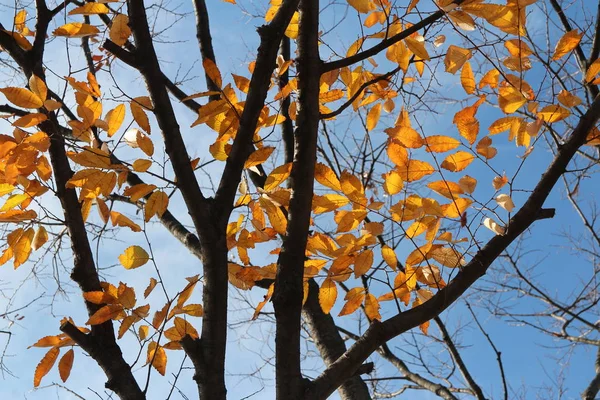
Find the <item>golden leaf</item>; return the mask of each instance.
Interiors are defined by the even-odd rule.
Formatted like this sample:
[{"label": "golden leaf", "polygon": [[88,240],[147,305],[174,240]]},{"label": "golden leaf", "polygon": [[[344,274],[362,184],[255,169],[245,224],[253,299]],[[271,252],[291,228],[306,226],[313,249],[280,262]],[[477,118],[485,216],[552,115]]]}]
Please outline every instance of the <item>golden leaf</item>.
[{"label": "golden leaf", "polygon": [[147,252],[139,246],[135,245],[127,248],[124,253],[119,256],[119,260],[122,265],[127,269],[134,269],[139,267],[147,263],[150,258]]},{"label": "golden leaf", "polygon": [[334,281],[327,277],[323,282],[319,290],[319,303],[322,309],[325,314],[329,314],[337,298],[337,287]]}]

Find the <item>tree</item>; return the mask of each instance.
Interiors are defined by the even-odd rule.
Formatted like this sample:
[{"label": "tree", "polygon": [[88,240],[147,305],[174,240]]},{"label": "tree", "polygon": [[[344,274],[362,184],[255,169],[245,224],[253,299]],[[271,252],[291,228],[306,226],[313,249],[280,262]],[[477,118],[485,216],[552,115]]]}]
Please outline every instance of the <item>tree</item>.
[{"label": "tree", "polygon": [[[578,246],[597,259],[597,230],[575,188],[586,185],[598,162],[600,23],[589,2],[576,2],[568,8],[557,0],[508,0],[500,4],[476,0],[391,2],[387,0],[350,0],[343,2],[272,0],[267,8],[253,4],[208,4],[193,0],[201,65],[190,64],[204,76],[205,88],[196,94],[188,89],[197,81],[175,78],[170,55],[194,34],[176,28],[189,17],[167,3],[66,1],[57,5],[38,0],[31,8],[13,4],[13,19],[0,25],[0,45],[8,83],[0,89],[8,102],[0,106],[11,126],[1,137],[1,191],[6,199],[0,210],[0,220],[6,224],[1,262],[21,269],[53,264],[57,292],[64,292],[64,266],[79,290],[70,297],[86,309],[87,316],[64,315],[59,334],[48,332],[32,346],[49,348],[33,372],[36,388],[56,364],[61,380],[68,380],[76,353],[85,353],[106,374],[106,388],[122,399],[151,398],[150,377],[173,370],[167,393],[170,398],[185,367],[191,365],[200,398],[225,399],[228,322],[232,324],[230,292],[260,291],[263,301],[247,300],[257,308],[244,317],[273,323],[275,393],[278,399],[325,399],[335,391],[348,400],[392,395],[372,361],[376,352],[399,371],[404,382],[395,393],[424,389],[449,400],[462,395],[485,399],[491,389],[479,385],[442,313],[462,298],[498,360],[504,399],[518,393],[507,381],[500,352],[480,319],[484,309],[556,336],[556,331],[531,317],[549,317],[564,322],[559,338],[598,347],[596,319],[591,315],[597,303],[596,271],[569,304],[549,293],[518,267],[528,256],[513,244],[538,225],[551,230],[555,209],[544,204],[561,179],[594,244]],[[211,7],[265,18],[257,30],[258,49],[246,72],[219,60],[215,55],[233,45],[223,25],[215,36]],[[152,236],[160,229],[172,235],[198,262],[190,268],[161,264],[161,242]],[[498,300],[508,291],[518,291],[550,305],[544,313],[523,315]],[[480,281],[494,262],[504,260],[514,267],[514,279]],[[441,345],[454,368],[449,374],[431,366],[438,362],[420,353]],[[404,361],[394,347],[410,331],[418,365]],[[320,358],[316,374],[308,379],[306,360],[316,348]],[[493,135],[506,133],[515,146],[493,146]],[[592,399],[600,387],[596,376],[583,395]],[[185,354],[178,367],[167,354]],[[190,300],[197,285],[202,288],[201,300]],[[473,298],[483,308],[472,311]],[[129,85],[137,79],[146,89]],[[175,41],[165,34],[176,29]],[[341,309],[336,320],[329,313]]]}]

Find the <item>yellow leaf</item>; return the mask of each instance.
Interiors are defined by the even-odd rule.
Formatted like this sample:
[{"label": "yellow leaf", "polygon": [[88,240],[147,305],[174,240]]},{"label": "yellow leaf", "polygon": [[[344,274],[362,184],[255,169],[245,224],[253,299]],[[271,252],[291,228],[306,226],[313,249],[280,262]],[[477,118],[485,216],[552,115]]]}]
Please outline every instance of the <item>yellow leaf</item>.
[{"label": "yellow leaf", "polygon": [[472,200],[464,198],[457,198],[450,203],[442,206],[442,211],[444,216],[448,218],[459,218],[472,203]]},{"label": "yellow leaf", "polygon": [[68,15],[87,15],[106,14],[110,11],[108,7],[103,4],[99,3],[87,3],[82,6],[75,8],[68,13]]},{"label": "yellow leaf", "polygon": [[490,88],[496,88],[498,85],[498,79],[500,74],[498,70],[497,69],[493,69],[489,71],[482,77],[482,78],[479,83],[479,88],[482,89],[486,87],[486,86],[490,86]]},{"label": "yellow leaf", "polygon": [[140,338],[140,340],[144,340],[147,338],[149,331],[149,326],[147,325],[141,325],[138,330],[138,334]]},{"label": "yellow leaf", "polygon": [[259,200],[261,207],[265,212],[273,228],[278,234],[283,235],[286,233],[287,224],[287,220],[280,208],[276,206],[273,202],[261,196]]},{"label": "yellow leaf", "polygon": [[427,187],[443,196],[448,198],[451,200],[458,199],[459,195],[464,193],[460,185],[456,183],[449,181],[441,180],[443,181],[435,181],[428,184]]},{"label": "yellow leaf", "polygon": [[367,115],[366,123],[366,127],[367,131],[369,131],[373,130],[376,126],[379,120],[381,111],[381,103],[377,103],[375,106],[370,109]]},{"label": "yellow leaf", "polygon": [[[136,102],[131,100],[130,105],[130,109],[134,119],[140,128],[149,134],[151,133],[151,128],[148,117],[145,112],[143,107]],[[90,4],[92,3],[87,3]]]},{"label": "yellow leaf", "polygon": [[338,316],[348,315],[356,311],[360,306],[363,302],[365,297],[365,289],[361,287],[356,287],[358,288],[353,288],[348,291],[345,297],[346,302],[343,307]]},{"label": "yellow leaf", "polygon": [[156,189],[156,185],[150,184],[140,183],[142,184],[137,184],[124,190],[123,195],[130,197],[131,202],[136,202],[150,193]]},{"label": "yellow leaf", "polygon": [[422,147],[424,143],[423,139],[418,132],[409,126],[404,126],[400,125],[395,127],[385,129],[385,132],[392,138],[400,142],[404,147],[409,148],[416,149]]},{"label": "yellow leaf", "polygon": [[372,267],[373,261],[373,250],[367,249],[357,255],[354,264],[355,265],[354,270],[355,277],[357,278],[365,274]]},{"label": "yellow leaf", "polygon": [[33,46],[21,33],[17,32],[13,32],[4,30],[3,32],[9,36],[11,36],[16,43],[23,49],[27,51],[32,50]]},{"label": "yellow leaf", "polygon": [[23,9],[24,10],[21,10],[15,15],[14,20],[14,27],[18,32],[22,32],[26,30],[27,29],[25,24],[27,16],[27,11]]},{"label": "yellow leaf", "polygon": [[474,75],[471,66],[469,62],[466,62],[463,67],[461,73],[461,83],[464,89],[467,94],[473,94],[476,88]]},{"label": "yellow leaf", "polygon": [[453,22],[461,29],[467,31],[473,31],[475,28],[475,23],[472,17],[468,14],[463,11],[455,10],[447,14]]},{"label": "yellow leaf", "polygon": [[124,253],[119,256],[119,260],[122,265],[127,269],[134,269],[140,267],[148,262],[150,258],[148,254],[144,249],[139,246],[134,245],[127,248]]},{"label": "yellow leaf", "polygon": [[398,261],[394,250],[388,246],[384,244],[381,248],[381,253],[384,260],[392,269],[396,270],[398,265]]},{"label": "yellow leaf", "polygon": [[427,152],[432,152],[439,153],[446,152],[452,150],[456,148],[460,145],[460,141],[451,137],[442,135],[435,135],[433,136],[429,136],[425,138]]},{"label": "yellow leaf", "polygon": [[145,172],[149,169],[152,164],[152,160],[138,159],[133,162],[132,166],[134,171],[139,172]]},{"label": "yellow leaf", "polygon": [[415,38],[411,37],[406,37],[405,42],[409,50],[422,60],[429,60],[430,58],[428,53],[425,47],[423,40],[419,40]]},{"label": "yellow leaf", "polygon": [[454,74],[472,57],[471,51],[454,45],[450,45],[444,60],[445,67],[447,72]]},{"label": "yellow leaf", "polygon": [[26,200],[30,198],[29,194],[24,193],[26,194],[21,194],[11,195],[0,209],[0,212],[2,212],[10,210],[19,205]]},{"label": "yellow leaf", "polygon": [[541,111],[538,112],[537,116],[545,122],[552,123],[560,121],[570,116],[571,112],[567,109],[559,105],[549,105],[544,107]]},{"label": "yellow leaf", "polygon": [[182,306],[182,310],[185,314],[196,317],[202,317],[203,315],[203,308],[201,304],[189,304],[183,307]]},{"label": "yellow leaf", "polygon": [[585,81],[589,83],[590,82],[597,76],[600,71],[600,58],[594,61],[588,68],[586,72],[585,79]]},{"label": "yellow leaf", "polygon": [[333,190],[341,192],[342,191],[340,181],[332,170],[326,165],[321,163],[317,163],[315,167],[315,179],[321,184]]},{"label": "yellow leaf", "polygon": [[442,162],[441,167],[448,170],[452,172],[458,172],[463,170],[475,159],[474,155],[468,152],[463,151],[459,151],[450,155]]},{"label": "yellow leaf", "polygon": [[266,191],[270,191],[276,188],[286,180],[289,176],[291,172],[292,167],[292,163],[287,163],[276,168],[267,176],[263,189]]},{"label": "yellow leaf", "polygon": [[48,374],[48,373],[53,366],[60,352],[59,348],[53,347],[55,348],[50,349],[42,359],[37,366],[35,370],[34,379],[34,387],[38,387],[43,377]]},{"label": "yellow leaf", "polygon": [[205,58],[203,61],[203,65],[206,74],[210,79],[218,88],[222,88],[222,81],[221,74],[219,70],[214,61],[209,58]]},{"label": "yellow leaf", "polygon": [[354,9],[360,13],[368,13],[371,11],[376,9],[376,5],[374,4],[372,0],[347,0],[347,1]]},{"label": "yellow leaf", "polygon": [[107,321],[112,319],[116,319],[123,315],[123,306],[119,304],[111,304],[105,306],[101,308],[92,315],[85,324],[92,325],[96,325],[101,324]]},{"label": "yellow leaf", "polygon": [[329,314],[337,298],[337,287],[334,281],[327,277],[323,282],[319,290],[319,303],[322,309],[325,314]]},{"label": "yellow leaf", "polygon": [[166,211],[168,207],[169,202],[169,198],[167,194],[162,191],[155,191],[151,195],[146,202],[144,209],[144,218],[147,223],[155,214],[161,218]]},{"label": "yellow leaf", "polygon": [[47,89],[46,85],[43,80],[38,77],[37,76],[32,74],[29,80],[29,85],[31,89],[31,91],[37,95],[39,99],[43,102],[46,100],[47,96]]},{"label": "yellow leaf", "polygon": [[11,210],[0,214],[0,222],[19,222],[33,219],[37,218],[37,213],[33,210]]},{"label": "yellow leaf", "polygon": [[435,172],[435,170],[433,166],[426,162],[414,159],[410,159],[407,164],[403,165],[399,165],[396,170],[398,171],[404,181],[408,182],[413,182],[418,180],[422,178]]},{"label": "yellow leaf", "polygon": [[475,189],[477,184],[477,180],[473,178],[468,175],[466,175],[460,179],[458,183],[461,189],[466,193],[471,194],[473,193]]},{"label": "yellow leaf", "polygon": [[36,250],[41,247],[47,242],[48,238],[48,234],[46,230],[43,226],[39,226],[32,240],[32,246],[33,250]]},{"label": "yellow leaf", "polygon": [[499,96],[498,103],[503,112],[510,114],[514,112],[527,102],[527,100],[521,91],[509,84],[500,87],[499,92]]},{"label": "yellow leaf", "polygon": [[556,46],[554,54],[551,60],[558,60],[570,52],[578,46],[584,33],[578,33],[580,32],[576,29],[565,33],[559,40]]},{"label": "yellow leaf", "polygon": [[147,359],[147,363],[152,365],[160,374],[164,376],[166,372],[167,358],[164,348],[154,341],[153,341],[148,345]]},{"label": "yellow leaf", "polygon": [[404,182],[401,175],[397,171],[393,170],[387,173],[381,175],[384,180],[383,187],[387,194],[392,195],[399,193],[403,188]]},{"label": "yellow leaf", "polygon": [[111,211],[110,218],[111,216],[111,222],[113,226],[117,226],[128,227],[134,232],[140,232],[141,228],[127,217],[120,213],[115,211]]},{"label": "yellow leaf", "polygon": [[[120,46],[122,46],[126,43],[132,32],[128,24],[129,20],[128,16],[123,14],[117,14],[113,19],[111,25],[109,35],[111,41]],[[95,4],[93,3],[87,3],[90,4]]]},{"label": "yellow leaf", "polygon": [[426,255],[431,258],[443,265],[448,267],[453,268],[460,266],[465,266],[466,262],[462,256],[462,254],[453,248],[449,247],[440,247],[432,250]]},{"label": "yellow leaf", "polygon": [[408,153],[404,146],[401,143],[401,142],[395,139],[393,139],[388,141],[387,149],[387,153],[390,160],[397,166],[404,166],[409,162]]},{"label": "yellow leaf", "polygon": [[572,94],[568,91],[563,89],[558,95],[557,98],[561,104],[565,105],[567,107],[575,107],[581,104],[582,102],[581,98],[577,96]]},{"label": "yellow leaf", "polygon": [[33,238],[35,232],[33,228],[30,228],[24,231],[24,230],[20,228],[8,234],[7,241],[14,255],[13,265],[15,269],[27,261],[31,253],[32,248],[31,246]]},{"label": "yellow leaf", "polygon": [[23,128],[27,128],[32,127],[39,124],[47,119],[47,115],[40,113],[31,113],[33,114],[28,114],[20,118],[13,122],[13,126]]},{"label": "yellow leaf", "polygon": [[82,23],[68,23],[56,29],[53,33],[56,36],[64,36],[70,38],[81,38],[87,36],[91,36],[100,33],[99,29],[94,26],[88,24]]},{"label": "yellow leaf", "polygon": [[14,191],[15,187],[15,186],[12,185],[7,183],[0,183],[0,196],[3,196]]},{"label": "yellow leaf", "polygon": [[107,113],[105,120],[108,126],[107,135],[111,137],[118,131],[122,124],[125,116],[125,104],[120,104],[112,110]]},{"label": "yellow leaf", "polygon": [[13,87],[8,87],[0,89],[0,90],[8,100],[10,102],[16,106],[19,107],[31,109],[36,109],[42,107],[43,103],[42,99],[37,95],[35,93],[23,88]]},{"label": "yellow leaf", "polygon": [[381,316],[379,312],[380,306],[378,301],[372,293],[367,293],[365,300],[365,312],[369,320],[381,320]]},{"label": "yellow leaf", "polygon": [[256,166],[265,162],[276,148],[272,147],[265,146],[253,152],[248,158],[245,163],[244,168],[250,168]]}]

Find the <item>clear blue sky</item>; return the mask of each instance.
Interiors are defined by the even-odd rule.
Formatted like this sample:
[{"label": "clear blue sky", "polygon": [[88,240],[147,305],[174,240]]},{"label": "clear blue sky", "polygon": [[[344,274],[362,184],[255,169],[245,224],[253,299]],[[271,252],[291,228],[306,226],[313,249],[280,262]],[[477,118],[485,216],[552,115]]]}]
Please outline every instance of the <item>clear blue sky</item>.
[{"label": "clear blue sky", "polygon": [[[35,366],[46,350],[26,348],[42,336],[58,333],[58,322],[62,316],[71,316],[81,324],[87,319],[77,287],[67,285],[62,288],[66,293],[53,296],[57,290],[53,276],[59,274],[63,283],[68,283],[68,270],[54,267],[47,259],[37,266],[30,262],[13,272],[10,262],[0,269],[0,286],[8,296],[19,286],[12,308],[22,306],[42,292],[47,294],[23,312],[24,319],[10,329],[13,333],[5,361],[14,376],[6,375],[0,387],[0,399],[70,399],[76,397],[57,387],[32,391],[32,377]],[[561,232],[568,231],[575,235],[582,233],[578,217],[565,199],[563,187],[557,187],[545,205],[558,209],[554,220],[538,221],[528,234],[528,246],[538,251],[523,257],[523,263],[532,265],[541,260],[537,277],[552,292],[571,293],[590,272],[588,260],[580,254],[570,254]],[[516,391],[526,386],[529,390],[522,398],[536,398],[538,382],[553,382],[562,366],[554,357],[562,357],[567,352],[559,343],[526,327],[511,326],[480,311],[480,319],[502,353],[509,383]],[[227,369],[229,398],[238,399],[262,389],[254,398],[274,398],[272,369],[262,357],[270,357],[273,344],[273,325],[247,322],[230,332]],[[247,15],[234,5],[212,0],[209,5],[217,60],[226,81],[231,81],[230,72],[248,76],[247,62],[253,59],[258,39],[255,29],[263,21]],[[475,378],[492,399],[501,395],[495,356],[482,335],[470,321],[471,317],[461,304],[441,315],[452,332],[459,326],[467,325],[460,333],[463,355]],[[183,85],[189,94],[205,90],[203,76],[197,60],[198,50],[194,35],[194,17],[189,13],[162,37],[167,43],[156,45],[167,75],[181,77],[189,68],[192,79]],[[168,290],[174,293],[184,285],[184,277],[197,274],[200,267],[198,260],[194,258],[158,224],[151,224],[147,230],[157,264],[160,268]],[[564,398],[576,398],[592,377],[595,349],[581,345],[572,353],[566,375],[568,391]],[[101,370],[80,351],[76,351],[74,370],[66,386],[88,399],[96,397],[89,389],[102,390],[105,379]],[[181,125],[193,156],[210,159],[206,149],[216,135],[203,126],[186,130],[196,117],[178,104]],[[115,265],[119,254],[130,244],[146,245],[144,237],[122,229],[114,240],[103,242],[97,262],[103,268]],[[414,114],[426,134],[457,134],[450,117],[460,108],[457,103],[447,102],[445,114],[435,117],[422,111]],[[541,142],[528,159],[517,183],[519,189],[531,189],[552,157]],[[523,149],[516,150],[503,133],[492,138],[500,154],[492,163],[510,177],[518,165]],[[141,294],[148,282],[149,265],[134,271],[125,271],[118,266],[105,271],[105,278],[116,285],[121,279],[136,288],[139,304],[143,304]],[[145,90],[142,80],[134,77],[129,67],[115,62],[112,72],[124,91],[142,96]],[[64,39],[52,42],[47,52],[46,63],[59,77],[67,74]],[[161,379],[154,369],[151,373],[149,399],[165,399],[173,377]],[[492,197],[491,173],[483,168],[465,171],[480,181],[476,194],[483,199]],[[446,85],[443,95],[449,98],[464,98],[457,76],[448,75],[439,68],[436,77]],[[344,26],[328,37],[328,44],[342,48],[353,41],[358,35]],[[233,321],[247,321],[252,313],[234,292],[231,305]],[[191,398],[196,398],[191,369],[185,369],[178,380],[178,388]],[[483,132],[502,113],[484,105],[478,114]],[[138,350],[136,341],[129,336],[120,342],[128,361],[135,359]],[[589,179],[582,183],[579,193],[591,199],[600,195],[600,189]],[[106,97],[119,97],[105,72],[99,75]],[[399,376],[398,372],[381,359],[377,364],[379,376]],[[75,70],[84,65],[78,53],[77,40],[73,40],[70,56]],[[181,361],[182,352],[168,351],[169,375]],[[539,304],[518,298],[512,300],[523,311],[538,310]],[[260,288],[244,293],[253,305],[261,300],[264,293]],[[188,222],[180,200],[176,196],[171,202],[177,216]],[[535,13],[530,18],[529,30],[536,31],[546,22]],[[258,14],[266,5],[241,2],[249,14]],[[60,382],[56,368],[42,381],[42,386]],[[357,330],[356,317],[350,316],[338,322],[349,329]],[[135,371],[141,383],[145,381],[148,370],[141,361]],[[218,177],[222,164],[214,163],[206,171],[213,177]],[[406,345],[401,337],[390,343],[390,347],[406,351]],[[406,398],[430,399],[435,396],[424,392],[414,392]],[[323,20],[336,20],[344,13],[325,11]],[[121,156],[132,160],[140,156],[139,152],[121,150]],[[338,123],[339,129],[357,129],[356,121]],[[373,135],[380,140],[385,136],[382,130],[387,120],[383,120]],[[3,10],[0,22],[10,27],[12,17]],[[169,25],[176,19],[163,15],[157,25]],[[176,12],[191,13],[190,4],[183,2]],[[523,203],[525,197],[523,193],[513,195],[517,208]],[[0,120],[1,133],[10,133],[12,128]],[[71,257],[64,251],[64,265],[70,269]],[[192,301],[201,303],[201,291],[198,287]],[[120,206],[119,211],[135,216],[133,209]],[[393,307],[385,305],[383,315],[392,316]],[[156,306],[162,305],[159,293],[153,293]],[[348,10],[348,21],[356,22],[353,10]],[[396,111],[388,121],[392,123],[402,102],[398,101]],[[337,314],[343,303],[339,300],[332,313]],[[480,240],[487,240],[492,234],[481,232]],[[152,136],[156,145],[159,141],[158,128]],[[260,368],[256,377],[242,377]],[[530,83],[535,84],[535,70],[530,73]],[[318,361],[312,360],[306,365],[320,367]],[[6,299],[0,298],[0,310],[6,305]],[[400,246],[399,258],[404,259],[406,255]],[[448,33],[448,41],[458,40]],[[58,89],[58,79],[50,82]],[[42,271],[34,278],[32,270]],[[429,338],[416,339],[427,344]],[[315,371],[307,370],[307,375],[314,376]],[[199,328],[200,320],[192,322]],[[93,209],[92,218],[98,221]],[[444,45],[437,52],[443,54]],[[15,80],[11,85],[23,84]],[[181,398],[177,393],[171,398]]]}]

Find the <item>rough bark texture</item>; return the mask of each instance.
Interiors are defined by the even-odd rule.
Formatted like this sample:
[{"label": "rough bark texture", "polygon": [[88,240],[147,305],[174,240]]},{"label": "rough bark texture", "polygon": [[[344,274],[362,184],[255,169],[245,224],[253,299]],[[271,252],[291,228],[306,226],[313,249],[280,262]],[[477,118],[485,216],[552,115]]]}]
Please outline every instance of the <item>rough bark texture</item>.
[{"label": "rough bark texture", "polygon": [[[346,346],[339,332],[331,315],[323,313],[318,300],[318,295],[319,287],[314,280],[309,280],[309,294],[306,302],[303,308],[303,315],[312,339],[326,366],[330,365],[346,352]],[[354,375],[342,384],[338,390],[340,397],[346,400],[366,400],[371,399],[368,387],[359,375]]]}]

